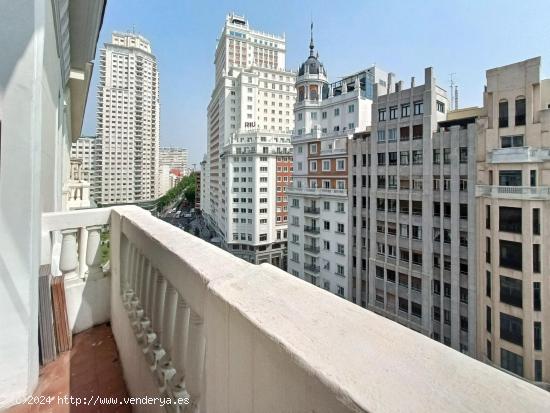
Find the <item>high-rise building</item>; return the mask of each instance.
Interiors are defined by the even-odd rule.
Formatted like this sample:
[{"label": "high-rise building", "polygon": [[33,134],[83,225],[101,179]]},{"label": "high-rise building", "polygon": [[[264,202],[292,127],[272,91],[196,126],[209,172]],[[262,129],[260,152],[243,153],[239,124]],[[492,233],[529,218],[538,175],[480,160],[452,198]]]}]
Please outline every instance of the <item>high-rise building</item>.
[{"label": "high-rise building", "polygon": [[159,195],[163,195],[177,184],[183,176],[188,174],[187,157],[188,153],[187,149],[170,147],[161,147],[159,154]]},{"label": "high-rise building", "polygon": [[287,197],[286,190],[291,180],[292,156],[290,137],[294,122],[292,109],[295,99],[294,83],[295,73],[285,70],[285,38],[252,29],[243,17],[232,14],[227,16],[216,50],[215,59],[215,86],[208,109],[208,136],[207,155],[202,181],[205,187],[201,206],[209,223],[218,233],[224,247],[234,254],[254,263],[269,262],[277,266],[286,267],[287,213]]},{"label": "high-rise building", "polygon": [[159,166],[168,166],[172,168],[180,169],[182,173],[185,173],[188,167],[188,150],[183,148],[169,147],[161,147],[159,154]]},{"label": "high-rise building", "polygon": [[295,106],[295,126],[292,138],[294,156],[293,185],[289,190],[289,234],[288,271],[296,276],[348,299],[352,298],[351,284],[348,260],[350,251],[349,234],[350,229],[348,195],[348,152],[351,137],[358,131],[364,131],[370,123],[373,85],[384,76],[380,70],[373,67],[345,77],[340,81],[329,84],[326,71],[315,52],[312,36],[309,57],[300,67],[296,81],[297,99]]},{"label": "high-rise building", "polygon": [[156,58],[152,53],[151,46],[148,40],[139,34],[114,32],[112,36],[112,42],[104,45],[100,52],[100,72],[97,117],[97,135],[102,144],[102,161],[101,204],[108,204],[157,199],[159,188],[158,176],[159,160],[159,77]]},{"label": "high-rise building", "polygon": [[80,168],[81,178],[82,179],[90,184],[90,198],[94,200],[101,200],[101,181],[102,177],[101,168],[102,153],[101,144],[101,139],[99,139],[95,136],[82,136],[72,143],[71,150],[71,159],[81,160]]},{"label": "high-rise building", "polygon": [[478,331],[477,350],[481,359],[512,372],[529,380],[550,383],[550,282],[548,276],[550,265],[549,246],[550,218],[550,79],[540,79],[540,57],[517,63],[488,70],[486,74],[487,82],[484,95],[484,114],[480,123],[481,136],[478,140],[477,185],[477,236],[479,251],[477,270],[478,276]]}]

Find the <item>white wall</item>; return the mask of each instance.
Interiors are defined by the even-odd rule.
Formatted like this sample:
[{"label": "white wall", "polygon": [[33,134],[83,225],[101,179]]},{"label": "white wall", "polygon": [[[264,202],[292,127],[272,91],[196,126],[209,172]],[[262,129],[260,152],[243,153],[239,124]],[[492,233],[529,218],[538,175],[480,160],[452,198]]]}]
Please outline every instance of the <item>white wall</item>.
[{"label": "white wall", "polygon": [[3,56],[0,68],[0,120],[2,124],[2,139],[0,165],[0,330],[4,332],[0,337],[0,407],[32,391],[38,379],[38,270],[40,265],[41,211],[61,209],[61,190],[63,171],[60,155],[68,145],[63,124],[68,124],[65,118],[58,119],[59,96],[63,97],[52,14],[52,3],[47,0],[22,0],[17,2],[3,2],[0,17],[0,41]]}]

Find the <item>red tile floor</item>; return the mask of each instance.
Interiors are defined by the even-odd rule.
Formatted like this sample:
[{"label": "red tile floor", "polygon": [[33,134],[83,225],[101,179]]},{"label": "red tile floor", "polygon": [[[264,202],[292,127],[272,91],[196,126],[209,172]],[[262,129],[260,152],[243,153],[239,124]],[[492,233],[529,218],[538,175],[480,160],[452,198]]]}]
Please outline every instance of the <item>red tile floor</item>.
[{"label": "red tile floor", "polygon": [[[62,354],[53,362],[41,368],[38,387],[35,391],[33,399],[44,404],[25,404],[12,407],[7,413],[53,413],[94,412],[98,413],[113,412],[132,412],[131,406],[123,404],[101,404],[98,398],[118,398],[119,402],[128,395],[123,377],[117,347],[109,324],[102,324],[73,336],[73,348],[68,352]],[[58,401],[65,396],[96,401],[96,405],[73,404],[66,404]],[[48,404],[48,397],[52,398]]]}]

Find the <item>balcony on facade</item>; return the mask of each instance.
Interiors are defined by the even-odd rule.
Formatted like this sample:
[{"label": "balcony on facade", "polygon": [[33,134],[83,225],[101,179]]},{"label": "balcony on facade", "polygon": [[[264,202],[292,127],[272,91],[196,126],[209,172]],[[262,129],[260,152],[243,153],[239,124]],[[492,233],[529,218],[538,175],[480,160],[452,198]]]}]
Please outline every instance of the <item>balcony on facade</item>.
[{"label": "balcony on facade", "polygon": [[319,254],[320,252],[320,247],[316,245],[304,244],[304,251],[308,253],[315,254]]},{"label": "balcony on facade", "polygon": [[307,233],[317,235],[320,233],[320,228],[316,226],[314,226],[304,225],[304,232]]},{"label": "balcony on facade", "polygon": [[[540,412],[550,410],[550,394],[524,381],[486,365],[288,274],[268,264],[252,265],[169,224],[155,218],[136,205],[44,214],[42,219],[43,245],[42,264],[49,264],[55,277],[60,272],[65,279],[69,325],[79,331],[110,320],[128,391],[132,397],[162,397],[175,403],[177,398],[189,397],[191,405],[149,405],[137,411],[160,412],[294,411],[339,412],[425,412],[428,405],[430,411],[461,412]],[[101,239],[109,239],[109,271],[103,271],[100,258]],[[319,266],[312,262],[304,264],[304,270],[319,274]],[[437,391],[426,391],[426,383],[438,383]],[[409,396],[396,398],[396,391],[406,392]],[[442,392],[452,393],[455,397],[442,397]],[[57,238],[62,248],[53,247]]]},{"label": "balcony on facade", "polygon": [[492,164],[505,163],[538,163],[548,161],[550,160],[550,149],[546,148],[533,148],[525,146],[521,147],[498,148],[487,153],[487,162]]},{"label": "balcony on facade", "polygon": [[319,273],[320,271],[320,266],[317,265],[313,263],[304,263],[304,270],[309,271],[315,273]]},{"label": "balcony on facade", "polygon": [[550,200],[550,187],[546,186],[503,186],[481,185],[476,185],[476,197],[488,197],[502,199],[531,200]]},{"label": "balcony on facade", "polygon": [[303,188],[293,186],[287,188],[287,193],[300,195],[321,197],[319,196],[324,195],[340,196],[347,197],[347,189],[323,188],[307,188],[301,187]]},{"label": "balcony on facade", "polygon": [[304,206],[304,214],[315,215],[319,215],[320,211],[320,208],[316,207]]}]

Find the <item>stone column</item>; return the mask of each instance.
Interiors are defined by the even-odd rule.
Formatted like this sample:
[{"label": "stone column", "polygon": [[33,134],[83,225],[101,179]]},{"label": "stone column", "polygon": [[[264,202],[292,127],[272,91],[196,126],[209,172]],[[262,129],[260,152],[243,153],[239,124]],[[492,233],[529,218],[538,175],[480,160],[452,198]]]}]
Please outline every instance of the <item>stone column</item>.
[{"label": "stone column", "polygon": [[193,411],[197,411],[199,405],[203,396],[203,378],[204,366],[205,348],[206,340],[204,334],[204,326],[202,318],[191,310],[189,322],[189,337],[186,360],[186,366],[187,376],[185,380],[187,390],[191,398],[191,402],[193,407]]},{"label": "stone column", "polygon": [[76,229],[61,230],[62,238],[60,260],[59,267],[63,275],[67,281],[77,279],[78,275],[76,271],[78,266],[78,262],[77,243],[76,238],[78,230]]},{"label": "stone column", "polygon": [[87,240],[86,255],[86,263],[88,266],[88,278],[92,280],[98,279],[103,277],[103,271],[101,267],[101,226],[92,226],[87,228],[88,236]]},{"label": "stone column", "polygon": [[87,252],[88,233],[86,228],[80,228],[79,235],[78,248],[79,270],[79,278],[85,278],[85,275],[88,268],[86,264],[87,256]]}]

